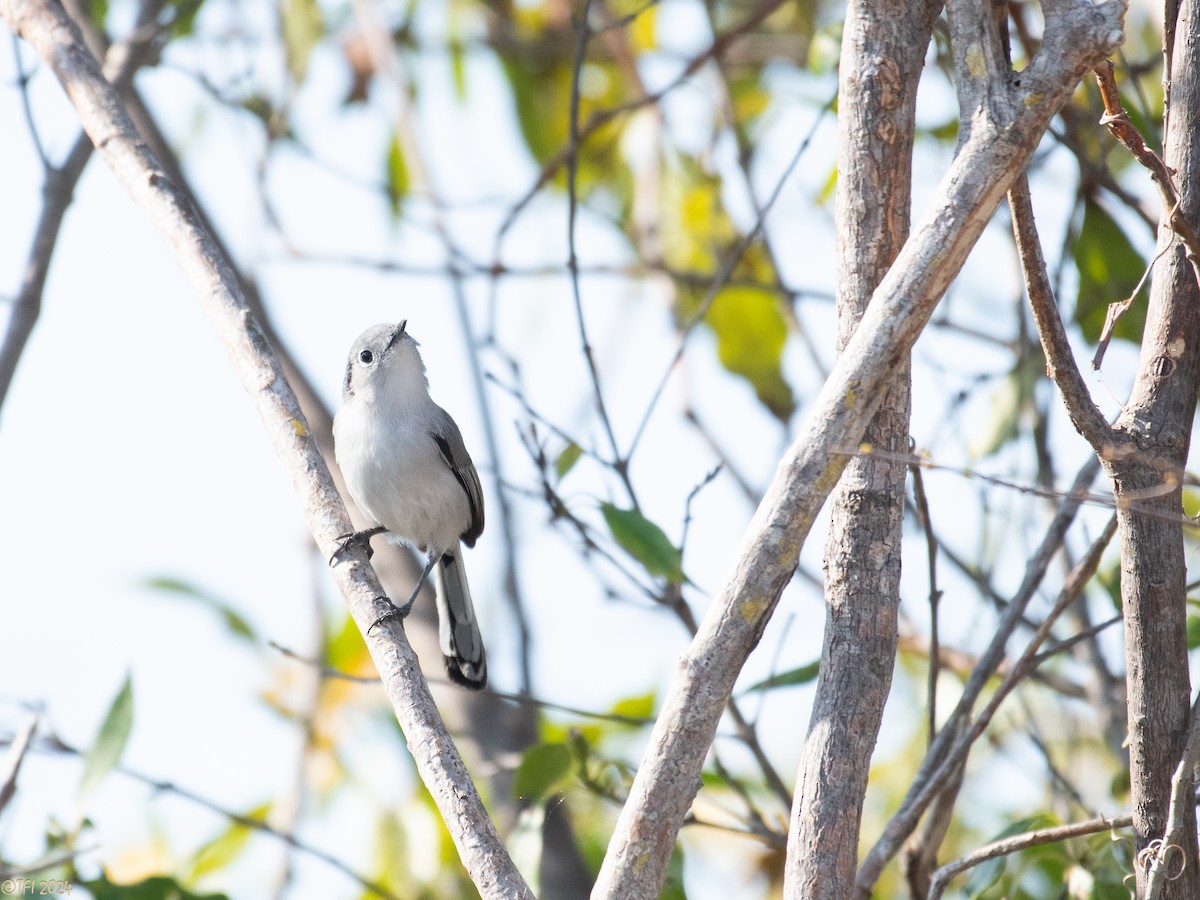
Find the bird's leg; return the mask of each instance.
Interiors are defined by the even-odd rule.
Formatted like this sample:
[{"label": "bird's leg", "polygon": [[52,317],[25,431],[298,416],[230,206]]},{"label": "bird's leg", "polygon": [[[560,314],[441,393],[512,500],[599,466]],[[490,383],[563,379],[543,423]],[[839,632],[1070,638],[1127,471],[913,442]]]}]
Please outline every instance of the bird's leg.
[{"label": "bird's leg", "polygon": [[426,582],[436,562],[440,558],[440,554],[430,554],[430,558],[419,577],[409,599],[398,608],[393,605],[391,609],[373,623],[368,630],[368,634],[383,621],[393,618],[405,618],[410,611],[421,589]]},{"label": "bird's leg", "polygon": [[372,528],[340,535],[338,537],[340,544],[330,558],[329,563],[332,566],[336,564],[341,556],[349,549],[356,546],[364,548],[369,560],[373,554],[373,550],[370,544],[370,539],[374,536],[388,531],[384,526],[376,526]]}]

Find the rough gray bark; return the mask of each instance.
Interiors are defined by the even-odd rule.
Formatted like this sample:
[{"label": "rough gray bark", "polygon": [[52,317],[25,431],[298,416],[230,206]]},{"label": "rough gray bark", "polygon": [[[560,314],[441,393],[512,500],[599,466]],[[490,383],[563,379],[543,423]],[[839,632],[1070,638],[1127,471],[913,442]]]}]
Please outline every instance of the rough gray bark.
[{"label": "rough gray bark", "polygon": [[[1091,3],[1084,0],[1046,0],[1044,44],[1017,81],[995,73],[984,59],[970,78],[983,84],[968,136],[943,179],[938,194],[874,295],[862,322],[814,402],[810,414],[783,460],[746,534],[731,571],[711,605],[692,644],[681,659],[602,867],[592,896],[628,899],[658,897],[677,833],[699,788],[702,766],[737,677],[796,568],[800,550],[818,512],[882,402],[886,388],[1015,177],[1023,170],[1047,125],[1083,75],[1121,43],[1124,2]],[[967,11],[988,19],[978,4],[967,4]]]},{"label": "rough gray bark", "polygon": [[[320,552],[330,556],[351,525],[313,436],[279,363],[241,295],[235,273],[184,196],[176,188],[141,141],[115,90],[107,83],[78,30],[58,4],[47,0],[2,0],[0,13],[15,33],[29,42],[61,81],[95,147],[128,192],[143,207],[166,238],[222,338],[240,378],[253,399],[298,494]],[[532,898],[531,893],[501,843],[434,704],[401,624],[390,621],[370,635],[365,633],[380,612],[371,601],[383,592],[361,550],[333,569],[334,578],[362,632],[421,775],[450,831],[465,867],[484,898]]]},{"label": "rough gray bark", "polygon": [[[906,468],[899,460],[908,453],[910,392],[908,362],[903,363],[886,387],[887,395],[863,440],[884,455],[850,459],[833,495],[830,531],[826,545],[826,620],[820,671],[811,719],[800,762],[787,849],[784,892],[787,898],[847,898],[852,895],[857,867],[861,813],[871,758],[892,677],[898,637],[897,613]],[[836,208],[838,345],[844,349],[877,287],[908,237],[911,208],[911,173],[916,91],[939,0],[914,0],[897,5],[876,0],[851,0],[846,10],[839,75],[839,146]]]}]

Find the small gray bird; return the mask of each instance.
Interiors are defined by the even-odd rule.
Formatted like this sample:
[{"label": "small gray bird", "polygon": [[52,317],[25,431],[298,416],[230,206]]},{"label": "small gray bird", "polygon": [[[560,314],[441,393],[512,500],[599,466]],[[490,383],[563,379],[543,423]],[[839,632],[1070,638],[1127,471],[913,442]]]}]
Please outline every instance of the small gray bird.
[{"label": "small gray bird", "polygon": [[427,555],[427,562],[409,599],[373,624],[394,616],[406,616],[435,564],[439,571],[438,607],[440,643],[450,680],[475,690],[486,686],[486,657],[461,556],[461,542],[472,548],[484,527],[484,503],[479,477],[453,418],[431,399],[425,369],[415,340],[406,332],[406,320],[397,325],[381,324],[368,329],[352,344],[343,385],[343,404],[334,421],[335,454],[353,500],[373,524],[365,530],[346,535],[334,559],[352,543],[368,544],[374,534],[386,533],[390,541],[409,544]]}]

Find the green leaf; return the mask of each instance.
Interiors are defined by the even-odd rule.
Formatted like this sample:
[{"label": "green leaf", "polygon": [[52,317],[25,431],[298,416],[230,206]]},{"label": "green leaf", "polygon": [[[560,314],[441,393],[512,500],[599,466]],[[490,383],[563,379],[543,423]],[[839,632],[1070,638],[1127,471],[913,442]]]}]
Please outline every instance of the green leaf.
[{"label": "green leaf", "polygon": [[622,510],[608,503],[601,503],[601,509],[614,540],[652,575],[664,577],[673,583],[681,583],[687,579],[682,570],[682,552],[671,543],[662,529],[635,510]]},{"label": "green leaf", "polygon": [[77,808],[82,813],[88,799],[106,775],[116,767],[125,748],[132,727],[133,703],[131,677],[127,674],[121,687],[111,704],[96,737],[84,758],[84,769],[77,795]]},{"label": "green leaf", "polygon": [[504,71],[511,87],[519,126],[527,147],[539,163],[545,162],[565,143],[569,130],[570,71],[547,61],[513,55],[502,58]]},{"label": "green leaf", "polygon": [[1115,612],[1122,611],[1121,578],[1119,562],[1115,561],[1105,567],[1098,570],[1094,579],[1105,591],[1112,603]]},{"label": "green leaf", "polygon": [[280,14],[288,71],[296,85],[302,83],[306,75],[312,51],[316,44],[324,35],[324,23],[322,14],[317,0],[284,0],[280,9]]},{"label": "green leaf", "polygon": [[1183,512],[1190,520],[1183,523],[1183,535],[1189,546],[1189,551],[1200,539],[1200,491],[1194,488],[1184,488],[1182,498]]},{"label": "green leaf", "polygon": [[1200,646],[1200,616],[1194,613],[1189,611],[1186,618],[1187,647],[1190,651]]},{"label": "green leaf", "polygon": [[157,576],[146,580],[145,586],[153,590],[174,594],[181,598],[197,602],[215,611],[222,619],[227,629],[236,636],[253,642],[257,642],[257,636],[249,622],[236,611],[231,605],[202,589],[195,584],[168,576]]},{"label": "green leaf", "polygon": [[555,465],[556,480],[560,481],[571,469],[580,458],[582,454],[582,450],[576,443],[571,443],[561,452],[555,461]]},{"label": "green leaf", "polygon": [[[1098,203],[1088,200],[1085,204],[1083,221],[1074,245],[1074,259],[1079,277],[1079,289],[1075,311],[1075,319],[1086,339],[1093,344],[1098,340],[1106,318],[1109,304],[1122,301],[1132,293],[1146,269],[1146,262],[1136,250],[1120,227]],[[1125,340],[1139,342],[1144,328],[1146,313],[1145,290],[1144,285],[1139,297],[1117,323],[1113,336]]]},{"label": "green leaf", "polygon": [[525,880],[532,894],[536,897],[542,893],[541,873],[544,850],[544,843],[546,804],[524,804],[518,816],[516,825],[506,835],[505,844],[509,852],[510,857]]},{"label": "green leaf", "polygon": [[165,876],[153,876],[135,884],[115,884],[108,879],[107,875],[102,874],[98,879],[82,882],[96,900],[228,900],[228,894],[218,893],[200,895],[188,891],[172,878]]},{"label": "green leaf", "polygon": [[167,5],[174,13],[170,28],[171,38],[189,37],[194,31],[196,18],[204,0],[169,0]]},{"label": "green leaf", "polygon": [[[192,858],[186,881],[193,882],[204,876],[225,868],[241,854],[254,831],[250,826],[237,822],[232,822],[221,834],[201,847]],[[271,807],[268,802],[243,813],[244,818],[259,822],[265,821]]]},{"label": "green leaf", "polygon": [[918,133],[922,135],[926,135],[937,141],[945,143],[951,143],[956,141],[958,135],[959,119],[955,115],[939,125],[924,129],[920,129]]},{"label": "green leaf", "polygon": [[819,658],[809,663],[794,669],[773,675],[745,689],[745,693],[766,690],[781,687],[786,687],[806,684],[816,679],[819,672],[820,662]]},{"label": "green leaf", "polygon": [[513,786],[514,799],[523,800],[539,799],[555,792],[554,788],[572,771],[572,758],[570,750],[564,743],[543,743],[535,745],[524,753],[515,775]]},{"label": "green leaf", "polygon": [[684,863],[683,852],[680,844],[676,843],[671,855],[664,881],[658,900],[688,900],[684,887]]},{"label": "green leaf", "polygon": [[403,151],[398,134],[393,134],[388,148],[387,159],[386,188],[393,217],[398,218],[402,208],[402,203],[409,190],[410,184],[410,177]]}]

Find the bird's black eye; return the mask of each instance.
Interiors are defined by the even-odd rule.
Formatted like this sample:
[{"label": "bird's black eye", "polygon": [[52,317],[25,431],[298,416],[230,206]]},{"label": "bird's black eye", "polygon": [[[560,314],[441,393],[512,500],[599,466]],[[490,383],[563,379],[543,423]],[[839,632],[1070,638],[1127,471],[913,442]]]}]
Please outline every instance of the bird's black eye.
[{"label": "bird's black eye", "polygon": [[374,360],[374,355],[372,351],[368,349],[365,349],[360,352],[359,357],[360,361],[364,364],[371,364]]}]

